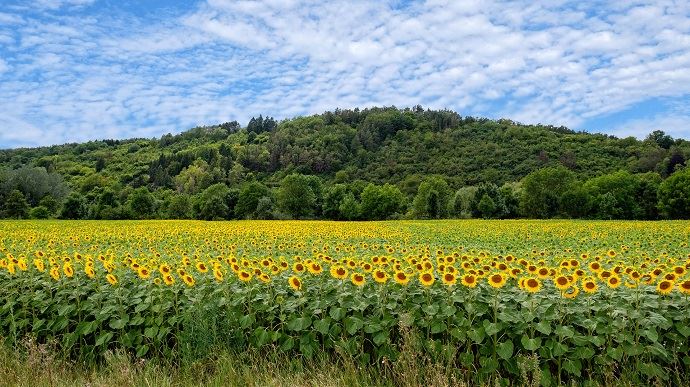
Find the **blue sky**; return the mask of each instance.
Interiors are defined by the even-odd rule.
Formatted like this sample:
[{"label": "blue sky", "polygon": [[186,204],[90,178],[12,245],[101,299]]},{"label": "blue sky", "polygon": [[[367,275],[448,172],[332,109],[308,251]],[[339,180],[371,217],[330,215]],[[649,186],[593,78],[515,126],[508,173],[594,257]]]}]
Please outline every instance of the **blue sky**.
[{"label": "blue sky", "polygon": [[575,129],[641,138],[658,128],[676,137],[690,138],[690,1],[572,1],[558,0],[516,1],[317,1],[277,0],[255,1],[217,0],[196,1],[132,0],[3,0],[0,6],[0,148],[56,144],[108,138],[155,137],[197,126],[236,120],[245,125],[252,116],[262,114],[281,119],[341,108],[393,105],[456,109],[460,114],[566,126]]}]

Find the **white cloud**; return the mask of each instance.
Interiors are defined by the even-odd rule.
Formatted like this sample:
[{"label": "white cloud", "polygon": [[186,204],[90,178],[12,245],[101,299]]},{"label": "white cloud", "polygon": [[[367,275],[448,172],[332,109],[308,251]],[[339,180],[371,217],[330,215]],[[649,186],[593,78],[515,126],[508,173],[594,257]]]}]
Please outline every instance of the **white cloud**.
[{"label": "white cloud", "polygon": [[45,9],[50,10],[55,10],[60,8],[73,6],[80,7],[87,6],[92,4],[97,0],[33,0],[32,7]]},{"label": "white cloud", "polygon": [[[107,137],[150,136],[183,130],[197,124],[209,124],[235,119],[243,122],[260,113],[280,118],[344,107],[380,105],[412,106],[419,103],[429,107],[458,109],[461,114],[509,117],[522,122],[577,126],[589,119],[620,111],[651,98],[687,99],[690,88],[690,6],[687,2],[586,3],[565,1],[476,2],[430,0],[399,8],[378,1],[246,1],[210,0],[176,19],[144,20],[110,13],[41,18],[26,12],[0,13],[0,43],[6,45],[0,65],[0,115],[7,114],[45,134],[31,137],[37,144]],[[45,9],[91,5],[93,0],[40,0]],[[29,140],[2,134],[8,122],[0,123],[0,145]],[[619,133],[633,133],[638,124],[631,123]],[[677,134],[690,138],[690,128],[686,126]],[[675,125],[679,122],[656,120],[660,124]]]},{"label": "white cloud", "polygon": [[687,138],[690,131],[690,116],[684,116],[674,115],[670,116],[662,115],[658,115],[653,117],[630,120],[619,125],[611,131],[612,134],[620,136],[633,136],[639,139],[643,139],[650,133],[655,130],[662,130],[668,134],[675,138]]}]

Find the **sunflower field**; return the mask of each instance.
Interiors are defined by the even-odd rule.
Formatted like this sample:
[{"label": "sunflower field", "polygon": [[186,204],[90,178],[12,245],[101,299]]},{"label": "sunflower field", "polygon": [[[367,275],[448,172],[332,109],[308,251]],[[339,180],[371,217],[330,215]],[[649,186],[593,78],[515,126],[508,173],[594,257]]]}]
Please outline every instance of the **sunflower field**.
[{"label": "sunflower field", "polygon": [[272,349],[308,359],[323,353],[345,353],[363,364],[394,362],[411,336],[426,356],[448,362],[476,380],[517,375],[519,358],[537,358],[543,385],[594,377],[605,372],[632,372],[640,382],[660,380],[672,383],[672,375],[690,373],[690,222],[497,221],[491,220],[370,222],[278,221],[201,222],[193,221],[0,221],[0,338],[12,346],[27,338],[54,343],[65,356],[87,363],[97,363],[108,350],[125,349],[135,357],[185,360],[211,356],[215,350]]}]

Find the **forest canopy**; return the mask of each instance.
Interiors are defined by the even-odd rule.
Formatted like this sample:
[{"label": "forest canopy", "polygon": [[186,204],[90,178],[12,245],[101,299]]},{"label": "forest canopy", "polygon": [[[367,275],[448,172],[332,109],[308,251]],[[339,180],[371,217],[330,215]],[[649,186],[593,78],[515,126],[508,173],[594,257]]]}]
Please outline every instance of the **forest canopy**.
[{"label": "forest canopy", "polygon": [[11,218],[127,219],[172,218],[222,219],[321,218],[345,220],[377,220],[399,218],[446,218],[450,217],[648,219],[690,217],[690,173],[686,162],[690,156],[690,143],[656,130],[643,140],[582,132],[546,125],[525,125],[505,119],[495,120],[462,116],[450,110],[429,110],[419,106],[403,109],[392,107],[331,111],[321,114],[278,121],[268,116],[253,117],[245,127],[235,121],[213,126],[197,127],[176,135],[168,134],[156,139],[108,140],[34,148],[0,150],[0,216]]}]

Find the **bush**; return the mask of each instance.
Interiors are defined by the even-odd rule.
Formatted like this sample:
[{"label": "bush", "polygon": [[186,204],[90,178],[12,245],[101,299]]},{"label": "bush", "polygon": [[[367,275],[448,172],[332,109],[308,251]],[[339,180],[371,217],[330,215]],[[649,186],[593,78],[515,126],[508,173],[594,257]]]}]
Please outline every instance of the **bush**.
[{"label": "bush", "polygon": [[47,207],[42,206],[38,206],[33,208],[29,211],[29,217],[32,219],[47,219],[51,216],[50,212]]}]

